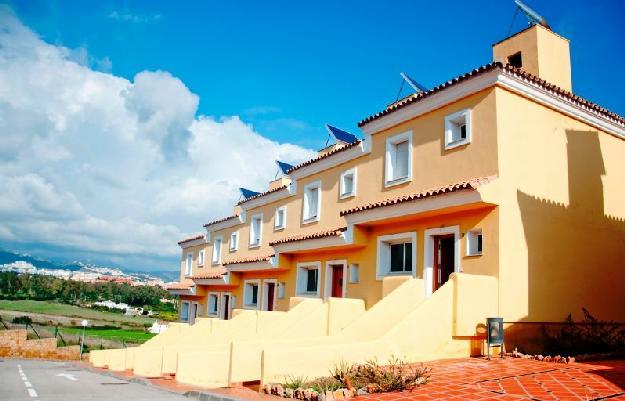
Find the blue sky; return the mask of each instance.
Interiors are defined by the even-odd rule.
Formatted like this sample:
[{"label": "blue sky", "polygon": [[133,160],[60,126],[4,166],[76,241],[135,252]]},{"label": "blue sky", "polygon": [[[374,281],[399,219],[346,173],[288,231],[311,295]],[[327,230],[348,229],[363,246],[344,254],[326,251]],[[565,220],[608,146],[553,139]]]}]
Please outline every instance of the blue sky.
[{"label": "blue sky", "polygon": [[[324,137],[323,123],[330,122],[354,131],[359,120],[395,99],[400,83],[399,72],[404,70],[427,86],[433,86],[491,60],[491,44],[508,35],[514,13],[514,1],[396,1],[391,3],[370,1],[290,2],[241,1],[229,2],[188,1],[183,3],[159,1],[138,2],[31,1],[13,3],[20,18],[47,41],[72,48],[83,47],[96,59],[109,58],[114,74],[129,78],[141,70],[166,70],[182,80],[200,99],[199,112],[208,115],[239,115],[269,138],[317,148]],[[574,89],[576,93],[620,114],[625,114],[625,86],[623,42],[625,38],[625,1],[562,1],[527,0],[529,4],[544,16],[556,31],[571,40]],[[525,19],[518,14],[512,31],[524,27]]]},{"label": "blue sky", "polygon": [[[402,70],[429,88],[491,61],[491,44],[526,26],[520,14],[513,23],[514,1],[367,1],[313,2],[130,2],[44,1],[28,0],[0,5],[0,192],[0,246],[66,261],[76,259],[137,269],[179,269],[179,251],[175,241],[201,230],[204,222],[230,214],[240,186],[262,191],[275,173],[275,158],[294,163],[311,157],[327,138],[323,124],[331,123],[358,135],[357,122],[396,99]],[[526,1],[543,15],[557,33],[571,40],[573,92],[625,116],[624,29],[625,1]]]}]

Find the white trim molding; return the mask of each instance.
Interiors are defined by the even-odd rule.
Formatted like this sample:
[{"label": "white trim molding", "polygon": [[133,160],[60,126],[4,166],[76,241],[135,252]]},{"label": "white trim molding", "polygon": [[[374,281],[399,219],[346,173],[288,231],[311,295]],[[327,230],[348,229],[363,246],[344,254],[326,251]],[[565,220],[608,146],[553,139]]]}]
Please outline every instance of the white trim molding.
[{"label": "white trim molding", "polygon": [[[216,236],[213,242],[211,258],[211,263],[213,266],[218,265],[220,265],[222,261],[223,247],[223,235],[218,235],[220,236]],[[216,244],[219,244],[218,251],[216,248]]]},{"label": "white trim molding", "polygon": [[[278,206],[275,210],[274,217],[274,231],[278,231],[283,230],[286,228],[287,222],[287,205],[280,205],[282,206]],[[281,211],[282,213],[282,224],[278,226],[278,216]]]},{"label": "white trim molding", "polygon": [[[260,309],[261,303],[261,290],[260,279],[249,279],[243,281],[242,307],[245,309],[253,309],[257,310]],[[256,298],[256,304],[247,303],[249,299],[250,301],[253,295],[248,288],[250,288],[255,285],[257,289]]]},{"label": "white trim molding", "polygon": [[332,269],[329,267],[333,266],[342,265],[343,274],[342,293],[342,298],[345,298],[347,293],[347,283],[348,279],[347,274],[348,274],[347,267],[347,260],[332,260],[326,261],[325,266],[325,276],[324,295],[323,299],[327,299],[331,296],[332,288]]},{"label": "white trim molding", "polygon": [[[357,167],[356,166],[344,171],[340,174],[339,183],[339,199],[346,199],[357,195]],[[353,176],[352,177],[352,188],[350,192],[344,192],[345,181],[345,177],[349,175]]]},{"label": "white trim molding", "polygon": [[[416,277],[417,244],[417,232],[404,232],[394,234],[378,236],[377,241],[376,272],[376,280],[381,281],[384,277],[391,276],[404,276],[409,275]],[[411,272],[390,272],[390,245],[397,243],[405,243],[408,242],[412,242],[411,251]]]},{"label": "white trim molding", "polygon": [[[472,139],[471,109],[464,109],[445,116],[444,147],[446,151],[470,144]],[[454,140],[455,135],[461,134],[460,130],[463,125],[465,126],[465,138],[456,139]],[[461,125],[458,121],[462,121]]]},{"label": "white trim molding", "polygon": [[[367,154],[370,153],[370,148],[364,144],[367,143],[367,137],[365,135],[365,141],[361,141],[358,145],[353,146],[349,149],[344,150],[314,162],[306,166],[301,167],[289,174],[289,177],[293,183],[298,180],[345,163]],[[292,195],[294,193],[291,189]]]},{"label": "white trim molding", "polygon": [[[260,247],[262,243],[263,229],[263,213],[258,213],[250,216],[249,233],[249,243],[248,248],[256,248]],[[258,241],[256,241],[256,232],[253,233],[253,225],[255,220],[259,219],[260,221],[258,229]]]},{"label": "white trim molding", "polygon": [[451,226],[426,229],[424,232],[424,267],[423,276],[425,287],[425,293],[426,297],[432,296],[433,278],[434,250],[434,237],[436,236],[454,234],[454,272],[462,272],[461,265],[461,246],[460,229],[458,225]]},{"label": "white trim molding", "polygon": [[[219,316],[220,302],[221,297],[219,292],[212,292],[212,291],[207,293],[207,306],[206,315],[208,316],[215,317]],[[215,303],[216,309],[214,313],[211,310],[211,296],[216,297],[216,299]]]},{"label": "white trim molding", "polygon": [[[305,185],[303,190],[302,197],[302,223],[306,224],[320,221],[320,217],[322,209],[322,184],[321,180],[316,180]],[[310,213],[311,207],[309,198],[307,196],[307,192],[312,190],[317,189],[317,201],[316,207],[315,216],[311,217],[308,217]]]},{"label": "white trim molding", "polygon": [[268,284],[272,283],[274,284],[273,305],[275,310],[279,286],[277,279],[263,279],[262,286],[262,300],[260,309],[264,311],[268,311]]}]

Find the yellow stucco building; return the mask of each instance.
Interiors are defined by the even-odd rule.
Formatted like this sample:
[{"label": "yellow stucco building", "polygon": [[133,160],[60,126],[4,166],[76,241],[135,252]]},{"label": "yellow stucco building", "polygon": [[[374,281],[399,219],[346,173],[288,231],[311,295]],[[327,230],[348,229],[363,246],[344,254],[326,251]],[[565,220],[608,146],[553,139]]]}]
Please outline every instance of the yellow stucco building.
[{"label": "yellow stucco building", "polygon": [[319,153],[318,157],[295,166],[279,164],[283,174],[262,193],[249,193],[235,206],[233,215],[204,225],[205,233],[179,242],[182,250],[180,282],[168,290],[180,297],[181,322],[160,339],[124,355],[125,362],[112,362],[106,354],[94,353],[94,364],[121,366],[147,376],[173,372],[181,382],[216,386],[251,380],[275,381],[288,374],[323,375],[339,358],[352,361],[398,354],[414,361],[482,353],[483,324],[490,315],[505,318],[507,345],[530,351],[537,345],[541,325],[560,322],[570,313],[579,318],[582,306],[598,317],[625,323],[625,119],[572,93],[569,41],[541,25],[534,25],[494,45],[492,62],[424,92],[413,94],[360,121],[363,140],[331,127],[337,142]]}]

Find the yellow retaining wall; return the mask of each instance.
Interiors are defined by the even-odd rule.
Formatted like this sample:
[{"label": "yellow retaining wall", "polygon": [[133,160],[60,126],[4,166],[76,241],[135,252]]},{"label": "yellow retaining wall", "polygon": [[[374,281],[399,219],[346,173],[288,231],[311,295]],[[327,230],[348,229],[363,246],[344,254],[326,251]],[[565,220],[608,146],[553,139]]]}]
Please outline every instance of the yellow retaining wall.
[{"label": "yellow retaining wall", "polygon": [[[399,323],[377,340],[364,342],[345,342],[312,346],[269,348],[263,350],[261,382],[283,382],[287,376],[304,376],[310,378],[326,375],[331,368],[340,361],[351,363],[363,362],[375,358],[383,362],[394,356],[414,362],[443,358],[462,357],[469,356],[471,351],[470,340],[454,338],[454,312],[456,322],[461,322],[463,327],[475,327],[491,314],[497,315],[497,280],[491,277],[454,273],[450,280]],[[460,294],[462,300],[470,305],[486,305],[487,309],[480,309],[480,314],[469,308],[456,308],[456,294]]]},{"label": "yellow retaining wall", "polygon": [[[268,347],[301,346],[342,342],[363,341],[379,337],[404,318],[423,300],[424,294],[423,280],[392,277],[384,280],[394,284],[388,287],[392,292],[368,310],[355,318],[348,308],[344,308],[342,314],[330,313],[338,322],[348,322],[340,331],[338,327],[329,330],[331,336],[294,336],[290,335],[251,340],[234,340],[230,346],[215,346],[210,349],[179,353],[178,362],[177,380],[184,383],[213,387],[222,387],[234,383],[261,379],[261,358],[263,349]],[[340,299],[330,298],[328,303],[331,309],[338,305],[356,301],[352,299]],[[306,330],[310,324],[307,319],[299,328]]]}]

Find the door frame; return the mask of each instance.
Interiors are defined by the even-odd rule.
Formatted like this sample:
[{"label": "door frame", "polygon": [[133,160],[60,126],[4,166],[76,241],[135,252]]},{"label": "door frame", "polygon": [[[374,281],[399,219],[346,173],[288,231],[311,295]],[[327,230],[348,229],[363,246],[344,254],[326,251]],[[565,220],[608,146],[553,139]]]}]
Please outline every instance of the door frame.
[{"label": "door frame", "polygon": [[[233,306],[234,298],[231,292],[225,292],[221,293],[221,301],[220,305],[222,310],[220,315],[219,318],[223,320],[228,320],[232,318],[231,313]],[[227,296],[229,297],[228,304],[228,309],[224,308],[225,304],[225,297]]]},{"label": "door frame", "polygon": [[332,289],[332,268],[329,266],[336,265],[342,265],[343,269],[343,276],[342,297],[345,298],[347,293],[347,260],[343,259],[344,260],[332,260],[326,261],[325,266],[325,276],[324,295],[323,299],[327,299],[330,297]]},{"label": "door frame", "polygon": [[460,242],[460,230],[459,225],[450,226],[427,229],[424,232],[424,267],[423,274],[425,290],[425,296],[428,297],[432,295],[433,291],[433,267],[435,258],[434,257],[434,237],[454,234],[454,272],[461,272]]},{"label": "door frame", "polygon": [[273,309],[275,312],[276,305],[278,286],[277,279],[264,279],[262,286],[262,293],[261,310],[268,311],[268,284],[272,283],[274,284],[273,305]]}]

